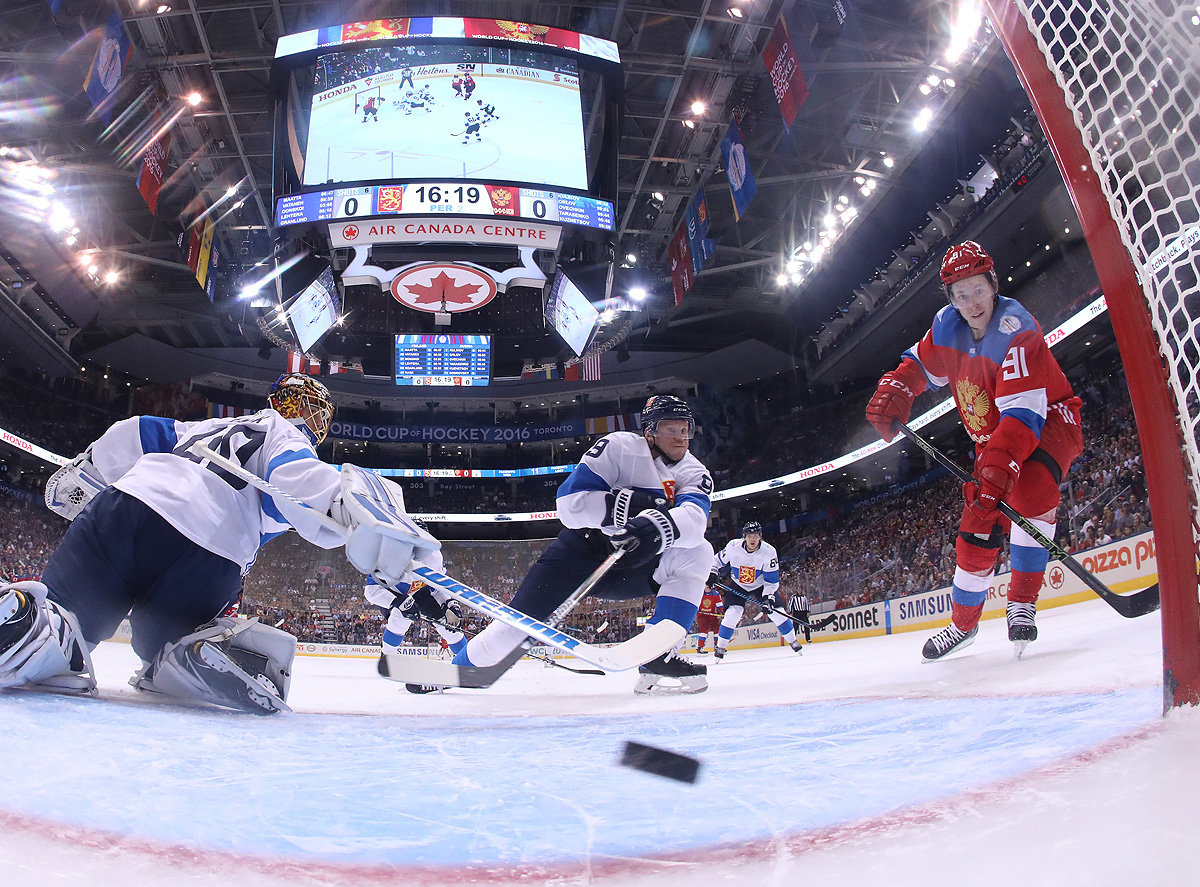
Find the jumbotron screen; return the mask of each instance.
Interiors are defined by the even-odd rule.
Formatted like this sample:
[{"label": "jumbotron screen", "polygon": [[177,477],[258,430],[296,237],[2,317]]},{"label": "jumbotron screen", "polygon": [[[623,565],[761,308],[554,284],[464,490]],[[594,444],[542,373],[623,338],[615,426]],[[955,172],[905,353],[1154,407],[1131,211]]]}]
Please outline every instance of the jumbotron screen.
[{"label": "jumbotron screen", "polygon": [[410,180],[499,180],[586,191],[587,182],[579,72],[573,60],[532,49],[421,43],[342,50],[317,57],[303,172],[304,187],[348,182]]},{"label": "jumbotron screen", "polygon": [[465,335],[436,334],[432,335],[396,335],[395,384],[401,386],[456,387],[487,386],[490,382],[491,337],[487,335]]}]

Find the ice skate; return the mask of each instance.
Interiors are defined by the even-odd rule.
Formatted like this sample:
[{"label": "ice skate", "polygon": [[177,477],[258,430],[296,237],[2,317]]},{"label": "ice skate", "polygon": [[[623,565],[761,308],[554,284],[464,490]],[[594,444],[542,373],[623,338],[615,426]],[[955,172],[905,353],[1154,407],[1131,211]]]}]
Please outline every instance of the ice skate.
[{"label": "ice skate", "polygon": [[978,631],[978,625],[968,632],[962,631],[952,623],[951,624],[927,640],[923,648],[922,655],[926,661],[932,661],[940,659],[952,652],[963,649],[973,643]]},{"label": "ice skate", "polygon": [[790,643],[791,649],[798,654],[803,654],[803,645],[798,639]]},{"label": "ice skate", "polygon": [[410,693],[420,695],[435,693],[440,693],[447,688],[437,685],[425,684],[405,683],[405,689]]},{"label": "ice skate", "polygon": [[1036,614],[1036,603],[1026,603],[1009,601],[1006,612],[1009,640],[1013,642],[1015,658],[1020,659],[1027,645],[1037,639]]},{"label": "ice skate", "polygon": [[726,650],[719,646],[713,648],[714,664],[720,663],[725,656]]},{"label": "ice skate", "polygon": [[[640,695],[659,694],[689,694],[700,693],[707,689],[706,666],[681,657],[674,651],[669,651],[661,656],[639,667],[639,678],[633,692]],[[663,683],[664,678],[673,683]]]}]

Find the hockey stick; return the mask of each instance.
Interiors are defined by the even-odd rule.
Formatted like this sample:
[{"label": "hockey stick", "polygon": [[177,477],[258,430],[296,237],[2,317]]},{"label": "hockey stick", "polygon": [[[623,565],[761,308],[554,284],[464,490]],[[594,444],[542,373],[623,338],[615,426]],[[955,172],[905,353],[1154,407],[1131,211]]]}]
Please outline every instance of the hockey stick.
[{"label": "hockey stick", "polygon": [[729,592],[747,601],[758,604],[763,611],[768,613],[778,612],[798,626],[803,626],[813,630],[819,630],[833,623],[837,615],[832,615],[816,622],[805,622],[789,614],[784,610],[766,605],[761,601],[733,587],[720,583],[714,583],[711,587],[725,592]]},{"label": "hockey stick", "polygon": [[[1126,595],[1117,594],[1079,564],[1071,555],[1042,533],[1028,520],[1019,514],[1006,502],[998,500],[997,507],[1000,512],[1029,535],[1089,588],[1121,615],[1126,618],[1135,618],[1160,609],[1160,592],[1158,583],[1136,592]],[[976,479],[964,469],[906,425],[895,420],[892,424],[921,449],[954,475],[963,483],[975,483]]]}]

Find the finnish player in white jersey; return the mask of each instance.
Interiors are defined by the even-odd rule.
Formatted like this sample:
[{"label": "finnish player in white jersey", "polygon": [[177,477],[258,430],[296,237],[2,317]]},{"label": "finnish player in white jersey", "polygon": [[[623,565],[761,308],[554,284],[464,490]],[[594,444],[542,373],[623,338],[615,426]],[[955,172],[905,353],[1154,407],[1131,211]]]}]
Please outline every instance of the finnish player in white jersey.
[{"label": "finnish player in white jersey", "polygon": [[[318,460],[315,448],[327,433],[334,409],[323,384],[303,374],[284,374],[267,395],[271,407],[251,416],[190,422],[140,415],[117,423],[47,482],[46,505],[72,522],[39,581],[0,586],[0,686],[96,693],[89,653],[129,616],[133,648],[144,664],[131,683],[144,691],[258,713],[284,712],[296,639],[285,632],[223,614],[239,599],[243,578],[264,542],[292,528],[323,549],[345,545],[347,557],[356,568],[393,587],[403,579],[414,557],[429,557],[441,544],[412,524],[404,512],[401,487],[347,464],[339,470]],[[266,480],[292,498],[267,495],[192,450],[199,443]],[[338,532],[320,519],[327,514],[341,527]]]},{"label": "finnish player in white jersey", "polygon": [[[451,651],[455,654],[466,645],[465,635],[459,628],[464,616],[461,605],[440,589],[432,588],[416,577],[408,577],[393,588],[380,584],[368,575],[363,594],[367,601],[382,609],[387,617],[381,645],[383,654],[399,654],[405,636],[415,621],[422,620],[431,623]],[[445,570],[442,552],[438,551],[413,565],[428,567],[438,572]],[[407,683],[406,688],[411,694],[432,692],[440,688],[426,685]]]},{"label": "finnish player in white jersey", "polygon": [[744,613],[744,608],[748,599],[759,603],[791,648],[798,653],[802,651],[792,621],[781,612],[782,603],[779,598],[780,577],[777,550],[763,539],[761,524],[753,520],[744,525],[742,538],[731,540],[714,559],[708,583],[712,588],[726,573],[742,595],[728,588],[722,589],[725,611],[714,650],[714,655],[719,662],[725,655],[726,649]]},{"label": "finnish player in white jersey", "polygon": [[[687,451],[696,427],[688,404],[678,397],[660,395],[649,398],[642,413],[642,433],[614,432],[595,442],[557,492],[558,516],[564,527],[524,578],[510,605],[534,618],[545,619],[619,546],[626,552],[591,591],[592,596],[610,599],[629,599],[656,594],[655,609],[649,623],[670,622],[679,628],[677,645],[641,667],[635,693],[700,692],[707,688],[706,668],[681,657],[676,652],[694,621],[714,551],[704,537],[714,487],[708,470]],[[469,642],[453,661],[462,666],[490,666],[504,659],[526,638],[519,628],[495,621]]]}]

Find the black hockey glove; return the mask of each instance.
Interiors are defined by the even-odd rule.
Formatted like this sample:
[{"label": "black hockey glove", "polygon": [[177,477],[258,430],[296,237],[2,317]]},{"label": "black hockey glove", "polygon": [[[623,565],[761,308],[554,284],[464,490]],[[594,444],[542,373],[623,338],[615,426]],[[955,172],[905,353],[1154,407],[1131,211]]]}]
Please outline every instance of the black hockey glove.
[{"label": "black hockey glove", "polygon": [[629,520],[619,533],[611,537],[610,541],[615,548],[624,548],[625,553],[623,566],[627,568],[642,566],[664,551],[675,542],[678,532],[676,525],[667,513],[654,509],[650,509]]},{"label": "black hockey glove", "polygon": [[463,618],[463,611],[457,601],[452,600],[448,600],[444,606],[442,617],[442,621],[448,628],[457,629],[460,625]]},{"label": "black hockey glove", "polygon": [[603,525],[612,525],[622,529],[635,516],[648,509],[663,509],[669,504],[664,497],[655,496],[639,490],[629,489],[621,489],[606,495],[606,512]]},{"label": "black hockey glove", "polygon": [[400,614],[406,618],[416,621],[420,616],[420,610],[415,594],[402,595],[397,592],[393,608],[399,610]]},{"label": "black hockey glove", "polygon": [[718,571],[711,571],[706,581],[706,586],[710,587],[714,587],[721,577]]}]

